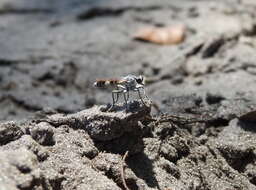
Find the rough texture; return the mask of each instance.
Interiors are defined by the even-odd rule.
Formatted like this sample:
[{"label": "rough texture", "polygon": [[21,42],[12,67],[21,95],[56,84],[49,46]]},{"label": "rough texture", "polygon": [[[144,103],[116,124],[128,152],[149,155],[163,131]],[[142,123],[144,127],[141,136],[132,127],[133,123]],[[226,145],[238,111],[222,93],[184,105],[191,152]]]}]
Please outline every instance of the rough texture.
[{"label": "rough texture", "polygon": [[[1,0],[0,8],[0,121],[0,189],[44,190],[97,189],[102,190],[125,189],[122,176],[130,190],[196,190],[200,189],[211,190],[252,190],[256,189],[256,138],[255,134],[256,118],[255,78],[256,74],[256,37],[256,4],[254,0],[227,0],[219,1],[177,0],[147,1],[139,0]],[[91,86],[96,78],[102,78],[124,76],[128,74],[144,75],[147,81],[146,92],[154,104],[150,109],[140,103],[135,95],[131,94],[129,107],[126,113],[120,97],[120,103],[112,112],[107,112],[107,103],[111,102],[110,90],[99,91]],[[171,46],[164,46],[133,40],[134,31],[147,26],[167,27],[181,24],[187,27],[186,37],[183,43]],[[129,154],[123,164],[122,157],[127,150]]]},{"label": "rough texture", "polygon": [[23,131],[22,130],[18,125],[13,122],[7,122],[9,123],[5,123],[1,125],[0,132],[0,143],[1,145],[9,143],[11,141],[15,140],[19,138],[23,135]]},{"label": "rough texture", "polygon": [[[41,116],[41,118],[23,123],[23,127],[27,133],[17,139],[5,144],[0,147],[2,169],[2,188],[34,189],[125,189],[122,179],[123,175],[127,185],[131,189],[251,189],[255,189],[255,136],[254,132],[255,122],[251,120],[245,120],[245,116],[254,112],[248,112],[246,107],[240,109],[242,116],[236,116],[236,109],[226,106],[235,119],[217,114],[223,104],[216,103],[213,110],[209,105],[191,105],[195,111],[199,112],[203,110],[208,114],[203,118],[192,117],[193,114],[181,112],[179,116],[173,115],[159,116],[153,119],[149,114],[151,109],[138,102],[132,102],[129,106],[133,108],[129,111],[125,111],[124,107],[117,108],[111,112],[106,112],[104,107],[94,107],[77,113],[66,115],[57,114]],[[126,151],[130,151],[124,164],[122,160],[122,156]],[[185,97],[183,101],[191,102],[192,97]],[[0,126],[5,127],[6,123]],[[216,113],[218,117],[212,114]],[[121,172],[124,167],[124,173]],[[131,106],[134,104],[139,106]]]},{"label": "rough texture", "polygon": [[[145,120],[146,117],[150,115],[150,107],[145,106],[137,101],[128,104],[132,109],[131,111],[127,110],[124,105],[119,108],[115,107],[115,112],[110,112],[104,107],[96,107],[73,114],[67,116],[59,115],[60,114],[52,115],[45,120],[56,127],[63,125],[77,129],[79,128],[87,131],[87,132],[94,140],[103,141],[108,141],[117,138],[121,136],[126,132],[134,130],[138,124],[139,120]],[[43,123],[39,123],[40,126],[44,125]],[[116,111],[117,109],[121,109],[120,111]]]}]

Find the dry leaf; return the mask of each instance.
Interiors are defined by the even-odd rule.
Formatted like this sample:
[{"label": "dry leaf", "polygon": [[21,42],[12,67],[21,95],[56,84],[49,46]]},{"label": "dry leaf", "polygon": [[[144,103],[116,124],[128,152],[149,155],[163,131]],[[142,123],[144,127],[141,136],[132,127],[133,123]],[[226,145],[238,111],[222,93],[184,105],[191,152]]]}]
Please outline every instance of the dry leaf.
[{"label": "dry leaf", "polygon": [[139,30],[138,31],[134,36],[134,39],[148,41],[154,43],[165,45],[166,44],[177,44],[182,42],[185,38],[185,27],[182,25],[176,25],[178,26],[162,27],[146,27]]}]

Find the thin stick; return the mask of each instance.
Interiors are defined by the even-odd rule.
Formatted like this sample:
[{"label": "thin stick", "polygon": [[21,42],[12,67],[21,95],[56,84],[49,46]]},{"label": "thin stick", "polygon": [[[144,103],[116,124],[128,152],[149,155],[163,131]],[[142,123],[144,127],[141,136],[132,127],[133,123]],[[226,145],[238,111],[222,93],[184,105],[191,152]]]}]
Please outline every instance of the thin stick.
[{"label": "thin stick", "polygon": [[122,159],[121,166],[121,175],[123,186],[124,186],[126,190],[130,190],[127,185],[125,180],[125,176],[124,167],[125,160],[128,154],[128,151],[126,151],[126,152]]}]

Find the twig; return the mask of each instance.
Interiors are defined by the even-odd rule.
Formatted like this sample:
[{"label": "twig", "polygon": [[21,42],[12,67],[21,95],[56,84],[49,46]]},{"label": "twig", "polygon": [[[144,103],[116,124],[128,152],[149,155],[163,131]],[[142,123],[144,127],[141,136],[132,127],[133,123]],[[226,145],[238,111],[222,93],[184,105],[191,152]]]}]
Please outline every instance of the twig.
[{"label": "twig", "polygon": [[121,166],[121,175],[123,186],[124,186],[126,190],[130,190],[127,185],[125,180],[125,176],[124,167],[125,160],[128,154],[128,152],[127,150],[122,159]]}]

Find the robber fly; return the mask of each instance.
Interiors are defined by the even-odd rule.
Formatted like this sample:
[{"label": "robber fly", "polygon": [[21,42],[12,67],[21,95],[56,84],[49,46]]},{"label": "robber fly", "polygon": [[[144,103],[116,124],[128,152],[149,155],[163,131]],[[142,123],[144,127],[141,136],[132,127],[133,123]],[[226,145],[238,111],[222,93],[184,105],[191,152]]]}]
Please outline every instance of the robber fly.
[{"label": "robber fly", "polygon": [[[96,82],[94,84],[95,87],[102,88],[109,88],[109,87],[113,89],[112,92],[112,100],[113,102],[111,107],[109,108],[112,109],[118,101],[120,93],[121,95],[122,93],[125,101],[126,109],[129,98],[129,93],[130,91],[134,91],[138,93],[140,99],[143,104],[146,105],[141,95],[141,91],[139,90],[142,90],[144,97],[146,97],[149,101],[149,99],[146,95],[144,85],[144,80],[143,76],[127,75],[129,76],[122,77],[119,79],[102,79],[96,80]],[[116,98],[115,96],[116,94]]]}]

